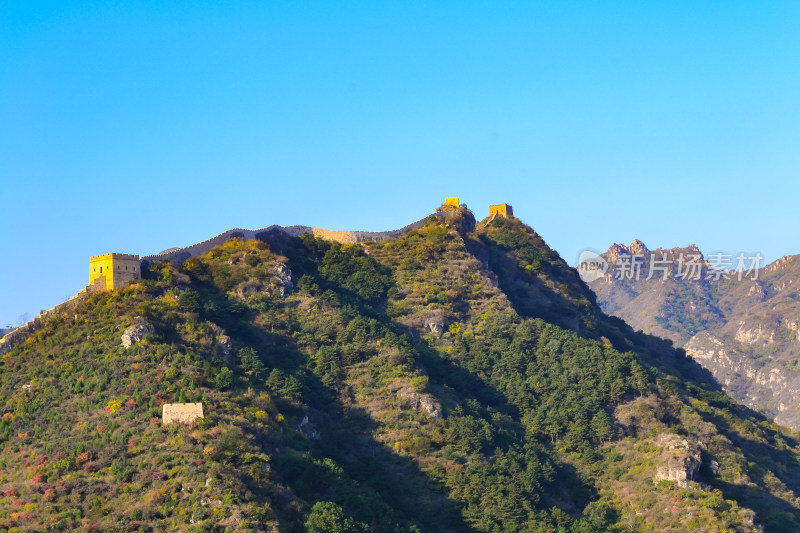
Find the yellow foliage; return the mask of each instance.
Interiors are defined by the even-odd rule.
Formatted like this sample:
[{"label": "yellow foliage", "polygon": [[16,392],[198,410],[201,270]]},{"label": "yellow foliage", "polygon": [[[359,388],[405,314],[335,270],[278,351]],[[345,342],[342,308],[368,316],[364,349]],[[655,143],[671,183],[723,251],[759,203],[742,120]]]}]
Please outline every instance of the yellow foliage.
[{"label": "yellow foliage", "polygon": [[122,401],[117,399],[115,399],[107,402],[107,406],[109,409],[111,413],[115,413],[118,409],[120,409],[122,405]]}]

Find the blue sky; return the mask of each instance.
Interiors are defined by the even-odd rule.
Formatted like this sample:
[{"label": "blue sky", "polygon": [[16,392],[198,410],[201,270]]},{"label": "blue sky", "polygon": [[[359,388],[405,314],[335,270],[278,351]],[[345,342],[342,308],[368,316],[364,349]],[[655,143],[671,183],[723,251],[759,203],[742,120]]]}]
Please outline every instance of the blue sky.
[{"label": "blue sky", "polygon": [[583,248],[605,249],[609,244],[640,238],[651,247],[697,244],[705,251],[760,252],[769,260],[800,252],[796,206],[800,191],[800,7],[798,2],[271,2],[39,2],[4,2],[0,7],[0,190],[3,242],[0,266],[0,327],[64,300],[87,284],[88,256],[112,251],[144,255],[203,240],[232,227],[302,224],[333,229],[385,230],[401,226],[431,212],[448,196],[459,196],[482,218],[491,203],[506,202],[572,264]]}]

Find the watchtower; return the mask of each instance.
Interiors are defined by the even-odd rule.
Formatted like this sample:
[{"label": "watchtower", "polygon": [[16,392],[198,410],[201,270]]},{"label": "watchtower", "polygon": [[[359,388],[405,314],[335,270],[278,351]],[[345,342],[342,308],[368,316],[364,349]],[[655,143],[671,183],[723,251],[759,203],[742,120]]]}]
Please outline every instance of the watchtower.
[{"label": "watchtower", "polygon": [[98,291],[118,289],[131,282],[137,281],[141,279],[141,270],[140,259],[138,255],[111,253],[90,257],[90,275],[89,288]]},{"label": "watchtower", "polygon": [[513,209],[511,205],[505,204],[499,204],[495,205],[490,205],[490,217],[498,216],[513,217]]},{"label": "watchtower", "polygon": [[452,198],[446,198],[445,203],[444,205],[449,206],[456,207],[454,208],[459,208],[460,205],[459,200],[456,196]]}]

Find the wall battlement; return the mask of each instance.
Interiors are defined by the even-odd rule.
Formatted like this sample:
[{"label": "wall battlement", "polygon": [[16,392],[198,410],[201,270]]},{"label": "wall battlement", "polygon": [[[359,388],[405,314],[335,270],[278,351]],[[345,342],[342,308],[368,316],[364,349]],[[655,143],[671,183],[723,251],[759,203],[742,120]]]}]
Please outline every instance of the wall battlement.
[{"label": "wall battlement", "polygon": [[90,257],[90,261],[97,259],[110,257],[114,259],[129,260],[138,260],[140,259],[138,255],[131,254],[113,253],[109,253]]},{"label": "wall battlement", "polygon": [[437,211],[424,218],[398,229],[378,232],[328,230],[306,226],[285,226],[273,225],[257,230],[235,228],[196,244],[181,248],[173,248],[157,254],[140,257],[134,254],[108,253],[90,257],[90,284],[68,301],[42,313],[37,317],[0,337],[0,355],[10,352],[13,347],[23,342],[42,327],[43,321],[61,312],[68,311],[87,299],[92,292],[121,288],[128,283],[141,280],[141,269],[146,268],[148,263],[157,260],[166,260],[178,264],[191,257],[203,254],[233,238],[248,240],[263,238],[272,233],[280,232],[295,237],[300,237],[306,232],[316,237],[346,244],[361,242],[379,242],[402,235],[425,225],[431,217],[452,217],[458,215],[462,206],[466,210],[466,204],[461,206],[457,198],[447,198],[445,205],[458,208],[453,210]]},{"label": "wall battlement", "polygon": [[251,230],[236,228],[224,232],[216,236],[196,244],[181,248],[171,249],[154,255],[142,256],[141,261],[144,268],[152,261],[165,260],[178,264],[191,257],[201,255],[222,244],[232,238],[240,238],[244,240],[252,240],[276,232],[281,232],[293,237],[299,237],[307,232],[315,237],[347,244],[352,244],[360,242],[378,242],[401,235],[425,225],[430,216],[439,217],[449,217],[457,215],[457,211],[438,211],[422,219],[398,229],[378,232],[356,231],[348,230],[338,231],[299,225],[295,226],[286,226],[272,225],[261,229]]}]

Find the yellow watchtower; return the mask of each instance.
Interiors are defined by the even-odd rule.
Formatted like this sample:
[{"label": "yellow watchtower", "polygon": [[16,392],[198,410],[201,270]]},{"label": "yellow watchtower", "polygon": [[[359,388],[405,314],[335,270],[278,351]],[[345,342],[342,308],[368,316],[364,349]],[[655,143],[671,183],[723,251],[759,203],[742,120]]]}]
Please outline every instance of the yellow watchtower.
[{"label": "yellow watchtower", "polygon": [[90,275],[89,288],[98,291],[118,289],[131,282],[138,281],[141,277],[141,267],[139,255],[111,253],[90,257]]},{"label": "yellow watchtower", "polygon": [[505,204],[500,204],[496,205],[490,205],[490,217],[498,216],[513,217],[513,209],[511,205]]},{"label": "yellow watchtower", "polygon": [[446,198],[445,203],[444,205],[449,206],[456,207],[454,208],[459,208],[460,204],[459,205],[459,200],[456,196],[452,198]]}]

